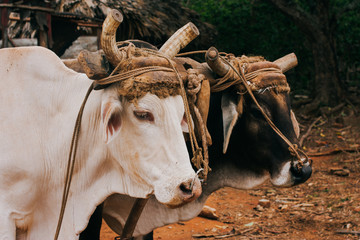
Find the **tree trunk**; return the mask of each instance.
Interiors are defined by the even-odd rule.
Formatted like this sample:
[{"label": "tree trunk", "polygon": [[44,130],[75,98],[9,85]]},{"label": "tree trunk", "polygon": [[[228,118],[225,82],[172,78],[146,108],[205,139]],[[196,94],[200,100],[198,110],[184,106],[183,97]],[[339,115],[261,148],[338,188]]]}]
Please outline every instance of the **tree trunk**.
[{"label": "tree trunk", "polygon": [[313,92],[315,99],[320,105],[333,106],[337,105],[343,96],[342,91],[340,84],[337,64],[336,57],[335,53],[331,44],[327,38],[320,36],[316,40],[312,42],[312,49],[314,61],[315,76],[315,80]]},{"label": "tree trunk", "polygon": [[319,0],[315,2],[312,2],[313,6],[309,6],[312,12],[306,12],[298,5],[295,2],[286,0],[267,0],[270,2],[281,11],[292,19],[294,22],[305,35],[307,39],[311,44],[314,62],[315,80],[313,85],[314,87],[313,91],[314,99],[313,103],[309,104],[308,111],[316,110],[321,106],[336,106],[344,96],[338,73],[338,67],[335,44],[335,34],[334,30],[336,29],[337,19],[329,15],[330,9],[329,0]]}]

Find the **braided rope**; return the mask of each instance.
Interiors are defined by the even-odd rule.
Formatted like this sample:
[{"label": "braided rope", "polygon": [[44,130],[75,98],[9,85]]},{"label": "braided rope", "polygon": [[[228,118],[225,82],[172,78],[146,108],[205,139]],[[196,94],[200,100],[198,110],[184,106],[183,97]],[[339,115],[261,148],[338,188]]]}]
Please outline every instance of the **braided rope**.
[{"label": "braided rope", "polygon": [[80,132],[81,122],[82,117],[84,108],[90,94],[94,87],[94,83],[92,83],[88,90],[80,108],[76,121],[74,129],[69,152],[68,159],[66,174],[64,187],[60,212],[58,222],[54,239],[57,240],[59,235],[65,210],[66,205],[70,189],[75,162],[75,158],[76,156],[79,136]]}]

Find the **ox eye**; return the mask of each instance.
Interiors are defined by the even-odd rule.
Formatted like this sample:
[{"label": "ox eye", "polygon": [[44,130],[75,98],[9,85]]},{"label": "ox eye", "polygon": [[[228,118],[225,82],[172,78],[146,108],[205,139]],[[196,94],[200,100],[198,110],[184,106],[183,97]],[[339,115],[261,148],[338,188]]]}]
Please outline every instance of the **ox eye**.
[{"label": "ox eye", "polygon": [[[254,107],[252,108],[251,109],[251,113],[253,117],[257,119],[261,119],[263,120],[265,119],[262,113],[259,108],[255,107]],[[270,117],[271,117],[269,113],[268,112],[264,107],[263,109],[269,118]]]},{"label": "ox eye", "polygon": [[152,113],[147,111],[134,110],[136,111],[133,112],[136,118],[143,121],[147,121],[152,122],[154,121],[154,117]]}]

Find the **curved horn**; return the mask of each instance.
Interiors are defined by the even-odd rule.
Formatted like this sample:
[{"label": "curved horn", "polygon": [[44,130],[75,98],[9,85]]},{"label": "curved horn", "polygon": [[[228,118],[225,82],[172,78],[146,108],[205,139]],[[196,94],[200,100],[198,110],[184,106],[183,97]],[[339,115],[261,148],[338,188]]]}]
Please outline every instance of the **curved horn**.
[{"label": "curved horn", "polygon": [[[226,74],[229,70],[229,66],[220,60],[218,50],[214,47],[210,47],[205,55],[206,61],[209,66],[217,75],[222,76],[226,75]],[[298,63],[296,55],[292,53],[285,56],[274,61],[274,63],[278,65],[282,72],[284,73],[294,67],[297,66]]]},{"label": "curved horn", "polygon": [[170,59],[174,57],[180,50],[186,46],[194,39],[200,34],[198,29],[197,28],[193,23],[190,22],[175,32],[164,44],[160,49],[159,52],[170,58]]},{"label": "curved horn", "polygon": [[218,50],[214,47],[210,47],[206,53],[205,56],[206,61],[209,66],[217,75],[221,76],[221,77],[226,75],[230,68],[227,64],[226,64],[220,59]]},{"label": "curved horn", "polygon": [[118,10],[114,9],[110,11],[103,24],[103,28],[101,36],[101,45],[106,57],[110,63],[114,66],[115,66],[123,59],[123,55],[121,51],[120,52],[116,44],[116,31],[118,27],[123,20],[123,16],[122,15]]},{"label": "curved horn", "polygon": [[293,53],[291,53],[287,55],[274,61],[274,63],[278,65],[282,71],[284,73],[294,67],[297,66],[298,63],[296,55]]}]

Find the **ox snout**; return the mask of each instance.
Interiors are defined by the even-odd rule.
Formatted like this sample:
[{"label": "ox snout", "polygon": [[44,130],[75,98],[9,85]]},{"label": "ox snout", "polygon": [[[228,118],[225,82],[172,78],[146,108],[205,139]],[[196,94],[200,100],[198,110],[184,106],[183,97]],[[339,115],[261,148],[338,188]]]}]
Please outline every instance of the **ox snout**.
[{"label": "ox snout", "polygon": [[274,186],[281,187],[289,187],[303,183],[308,180],[311,176],[312,172],[311,161],[305,161],[300,164],[298,161],[290,161],[286,163],[285,163],[275,175],[275,173],[271,174],[271,181]]},{"label": "ox snout", "polygon": [[170,208],[175,208],[180,207],[185,204],[195,200],[201,195],[202,189],[200,181],[197,175],[193,175],[193,176],[189,178],[185,178],[179,183],[172,187],[166,184],[161,186],[155,187],[155,196],[158,201]]},{"label": "ox snout", "polygon": [[187,203],[192,201],[198,198],[200,195],[202,191],[201,183],[200,182],[197,176],[196,178],[189,180],[180,184],[179,189],[180,190],[179,193],[184,203]]},{"label": "ox snout", "polygon": [[300,184],[303,183],[309,179],[312,173],[312,169],[311,164],[310,162],[306,162],[300,167],[298,167],[299,164],[296,160],[292,165],[290,169],[294,179],[294,185]]}]

